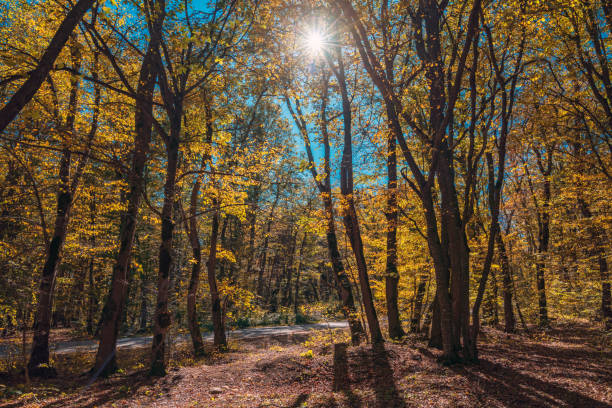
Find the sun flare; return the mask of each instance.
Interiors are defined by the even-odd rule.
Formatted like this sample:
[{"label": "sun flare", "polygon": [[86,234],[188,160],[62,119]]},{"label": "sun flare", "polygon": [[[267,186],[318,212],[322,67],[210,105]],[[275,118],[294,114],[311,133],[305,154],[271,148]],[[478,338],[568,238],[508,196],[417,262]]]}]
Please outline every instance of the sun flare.
[{"label": "sun flare", "polygon": [[324,45],[324,37],[321,31],[316,29],[311,29],[307,34],[305,39],[306,47],[310,53],[314,56],[318,55],[322,52]]}]

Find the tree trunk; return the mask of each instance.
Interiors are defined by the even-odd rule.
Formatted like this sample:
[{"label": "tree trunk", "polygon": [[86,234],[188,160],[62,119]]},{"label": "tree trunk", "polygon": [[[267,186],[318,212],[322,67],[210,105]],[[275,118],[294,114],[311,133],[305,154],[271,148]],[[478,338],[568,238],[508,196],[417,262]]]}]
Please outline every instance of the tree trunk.
[{"label": "tree trunk", "polygon": [[453,173],[450,154],[445,142],[444,148],[439,157],[438,179],[442,198],[441,203],[442,221],[446,228],[449,245],[448,249],[451,278],[452,310],[452,335],[451,339],[454,349],[461,348],[464,359],[469,361],[475,359],[472,337],[469,328],[469,251],[464,230],[462,225],[453,178]]},{"label": "tree trunk", "polygon": [[545,273],[545,262],[543,258],[548,251],[549,243],[549,232],[550,216],[548,210],[551,193],[550,188],[550,182],[546,174],[544,184],[544,208],[541,215],[541,218],[538,224],[538,257],[536,265],[536,273],[538,297],[539,315],[539,327],[548,327],[549,323],[546,292]]},{"label": "tree trunk", "polygon": [[214,198],[213,203],[215,210],[213,214],[209,258],[207,264],[207,268],[208,282],[210,291],[211,303],[211,315],[213,323],[214,339],[214,345],[220,347],[226,347],[227,343],[226,340],[224,322],[220,300],[215,273],[216,273],[216,263],[217,239],[219,231],[219,202]]},{"label": "tree trunk", "polygon": [[[194,349],[194,354],[198,356],[203,354],[203,342],[200,330],[196,307],[202,261],[197,213],[199,206],[198,198],[201,187],[202,179],[202,175],[198,174],[195,179],[190,198],[189,219],[188,223],[184,216],[184,223],[192,250],[194,262],[192,268],[188,290],[187,305],[187,313],[188,325]],[[203,154],[200,166],[200,171],[204,170],[207,164],[211,165],[212,171],[212,163],[210,163],[213,134],[213,121],[211,105],[207,94],[204,95],[206,130],[206,142],[208,147]]]},{"label": "tree trunk", "polygon": [[87,309],[86,328],[86,332],[90,335],[94,335],[94,330],[93,325],[97,299],[96,294],[94,278],[94,261],[93,256],[90,260],[88,278],[88,296]]},{"label": "tree trunk", "polygon": [[[35,318],[33,343],[28,368],[30,376],[56,376],[56,372],[52,367],[48,367],[49,363],[49,339],[52,311],[52,305],[57,269],[61,259],[61,252],[65,242],[70,215],[73,203],[73,193],[70,174],[72,153],[69,145],[70,139],[74,137],[74,127],[78,105],[79,82],[78,77],[72,76],[67,117],[65,123],[58,122],[58,128],[64,139],[64,145],[58,171],[59,184],[58,186],[55,223],[52,238],[48,245],[39,288],[38,303]],[[78,71],[81,64],[81,56],[74,38],[75,43],[70,47],[72,67]]]},{"label": "tree trunk", "polygon": [[[364,254],[364,249],[354,202],[352,150],[352,115],[346,82],[343,62],[340,49],[336,48],[337,63],[338,67],[332,69],[338,81],[341,94],[342,103],[344,135],[343,142],[344,142],[340,172],[340,183],[342,199],[341,207],[345,229],[355,257],[364,307],[369,328],[372,345],[380,344],[384,342],[374,303],[367,270],[367,265]],[[335,64],[327,54],[329,66],[334,68]]]},{"label": "tree trunk", "polygon": [[197,303],[197,295],[198,291],[202,260],[201,253],[201,246],[200,242],[196,216],[197,200],[200,187],[200,177],[196,175],[196,180],[191,195],[191,202],[189,216],[190,227],[188,233],[192,250],[193,261],[191,274],[188,288],[187,305],[187,314],[188,326],[194,350],[194,355],[199,356],[203,354],[203,342],[199,325],[196,307]]},{"label": "tree trunk", "polygon": [[355,305],[350,281],[344,268],[339,250],[338,245],[333,214],[333,204],[330,197],[328,200],[326,194],[324,197],[324,204],[326,212],[327,224],[327,235],[328,251],[332,265],[333,272],[337,290],[342,303],[342,311],[349,324],[352,344],[358,346],[364,333],[364,331],[359,319]]},{"label": "tree trunk", "polygon": [[148,323],[149,322],[148,315],[148,303],[147,298],[148,294],[147,281],[144,277],[141,277],[141,295],[140,293],[141,299],[140,307],[139,324],[139,332],[146,332]]},{"label": "tree trunk", "polygon": [[282,272],[279,266],[280,266],[281,257],[277,252],[273,259],[271,272],[270,276],[269,285],[266,298],[268,299],[269,303],[269,309],[271,313],[276,313],[278,309],[278,295],[279,295],[282,278]]},{"label": "tree trunk", "polygon": [[498,291],[497,278],[494,270],[491,270],[491,275],[492,293],[489,299],[489,301],[492,317],[493,315],[493,326],[498,328],[499,324],[498,301]]},{"label": "tree trunk", "polygon": [[[361,323],[356,309],[350,281],[344,267],[338,247],[335,225],[333,202],[331,186],[330,145],[326,114],[329,86],[329,74],[323,76],[322,87],[322,97],[320,113],[321,129],[323,137],[324,157],[324,166],[323,183],[319,180],[312,152],[309,135],[297,99],[296,104],[297,116],[294,112],[287,97],[286,101],[290,112],[303,137],[313,179],[319,190],[325,211],[326,225],[326,234],[328,250],[335,282],[335,286],[342,304],[342,311],[349,324],[352,344],[357,346],[365,332]],[[297,293],[298,278],[296,285],[295,313],[297,316]]]},{"label": "tree trunk", "polygon": [[431,323],[429,331],[429,339],[428,346],[439,349],[443,349],[443,343],[441,325],[441,315],[439,303],[437,293],[432,302],[432,312]]},{"label": "tree trunk", "polygon": [[170,287],[170,274],[175,263],[173,243],[174,221],[173,213],[176,185],[176,177],[178,162],[178,155],[180,136],[180,124],[182,115],[171,119],[172,127],[166,146],[167,159],[166,178],[164,189],[164,201],[161,214],[161,242],[159,250],[159,268],[157,286],[157,297],[154,317],[152,351],[152,360],[150,374],[154,376],[166,376],[166,351],[167,333],[171,324],[171,315],[168,309],[168,303]]},{"label": "tree trunk", "polygon": [[251,276],[252,268],[255,256],[255,241],[256,229],[257,213],[260,190],[257,185],[252,188],[254,189],[249,192],[249,203],[247,213],[247,217],[249,228],[249,234],[247,258],[246,276]]},{"label": "tree trunk", "polygon": [[48,248],[39,289],[37,310],[35,317],[33,343],[28,368],[31,376],[56,376],[54,368],[45,368],[49,363],[49,338],[52,310],[52,300],[57,269],[60,259],[60,252],[65,241],[66,233],[72,201],[68,183],[71,153],[67,147],[62,154],[59,175],[61,181],[60,190],[57,196],[57,210],[53,235]]},{"label": "tree trunk", "polygon": [[513,295],[512,284],[512,278],[510,265],[501,233],[501,230],[497,236],[497,242],[501,260],[501,266],[503,277],[503,289],[504,311],[504,328],[505,332],[510,333],[516,332],[515,331],[516,322],[513,310],[512,299]]},{"label": "tree trunk", "polygon": [[612,330],[612,300],[610,276],[604,251],[601,248],[598,255],[598,261],[600,272],[600,276],[602,288],[602,300],[601,302],[602,316],[606,330]]},{"label": "tree trunk", "polygon": [[385,286],[386,301],[388,322],[389,336],[393,339],[399,339],[405,335],[404,331],[401,326],[398,304],[398,291],[399,273],[397,267],[397,228],[398,220],[397,197],[397,170],[396,147],[396,138],[394,133],[389,130],[387,138],[388,145],[387,158],[388,183],[387,190],[387,208],[385,214],[387,221],[387,228]]},{"label": "tree trunk", "polygon": [[343,313],[349,324],[351,336],[351,341],[353,345],[358,345],[365,333],[356,309],[350,281],[344,267],[338,245],[335,224],[331,185],[330,145],[327,125],[326,110],[328,86],[327,81],[324,86],[324,96],[321,110],[322,128],[324,148],[324,166],[325,174],[323,187],[321,193],[325,211],[327,232],[326,234],[329,256],[332,264],[332,268],[336,282],[336,287],[341,300]]},{"label": "tree trunk", "polygon": [[302,242],[298,261],[298,265],[296,269],[296,277],[294,293],[294,314],[297,318],[299,310],[299,287],[301,275],[301,261],[302,249],[304,246],[307,235],[305,232]]},{"label": "tree trunk", "polygon": [[257,287],[257,295],[261,298],[264,293],[264,276],[266,265],[267,259],[267,255],[269,239],[270,232],[275,210],[279,200],[280,196],[280,186],[277,186],[276,196],[271,209],[266,226],[266,229],[264,235],[264,240],[262,253],[259,267]]},{"label": "tree trunk", "polygon": [[[94,318],[97,299],[94,280],[95,262],[95,257],[92,255],[89,261],[88,282],[88,293],[86,325],[86,332],[90,335],[94,335]],[[92,199],[90,205],[90,224],[93,231],[96,217],[96,197],[95,192],[92,195]],[[96,239],[93,233],[90,242],[92,248],[95,248]]]},{"label": "tree trunk", "polygon": [[422,305],[428,278],[428,275],[423,274],[419,276],[419,281],[415,297],[415,301],[412,316],[410,330],[413,334],[419,332],[420,323],[422,312]]},{"label": "tree trunk", "polygon": [[290,242],[288,250],[288,255],[284,264],[283,269],[283,275],[284,285],[282,290],[281,303],[282,306],[289,306],[291,303],[291,286],[293,278],[295,253],[297,248],[297,238],[299,231],[296,230],[295,234],[293,234],[292,229],[289,232],[290,238]]},{"label": "tree trunk", "polygon": [[100,341],[92,373],[96,376],[100,375],[107,376],[117,370],[116,357],[116,345],[120,323],[120,317],[124,308],[127,288],[127,275],[130,262],[141,197],[143,193],[143,175],[150,143],[153,117],[152,106],[152,100],[156,82],[157,72],[155,60],[161,36],[161,29],[165,15],[165,4],[163,0],[159,0],[155,2],[159,12],[154,13],[154,20],[151,26],[150,38],[147,51],[143,59],[138,82],[135,118],[135,136],[131,167],[128,180],[129,190],[127,197],[127,210],[122,216],[119,237],[120,244],[118,254],[113,269],[110,291],[102,313],[100,332]]},{"label": "tree trunk", "polygon": [[[449,291],[450,277],[448,265],[448,256],[443,248],[442,243],[438,234],[438,227],[430,188],[425,185],[422,194],[423,202],[425,209],[425,216],[427,228],[427,237],[429,250],[433,261],[436,279],[436,296],[434,303],[430,340],[429,344],[433,347],[441,347],[443,351],[441,361],[446,364],[451,364],[457,361],[458,357],[456,352],[452,326],[451,305],[451,300]],[[447,234],[443,223],[441,236],[446,240]]]}]

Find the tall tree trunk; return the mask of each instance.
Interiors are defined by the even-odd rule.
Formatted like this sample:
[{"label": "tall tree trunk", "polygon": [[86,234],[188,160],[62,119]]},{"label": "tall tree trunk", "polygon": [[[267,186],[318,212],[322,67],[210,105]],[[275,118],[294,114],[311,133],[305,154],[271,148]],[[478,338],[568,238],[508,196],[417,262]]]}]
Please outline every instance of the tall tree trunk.
[{"label": "tall tree trunk", "polygon": [[[486,158],[488,177],[488,199],[489,209],[491,216],[486,253],[482,272],[472,312],[472,336],[475,346],[480,329],[480,307],[484,297],[488,275],[491,274],[491,266],[493,260],[496,236],[500,233],[498,220],[499,210],[499,205],[495,201],[496,197],[495,188],[495,177],[493,163],[493,158],[492,154],[488,152]],[[474,356],[476,356],[477,351],[474,347]]]},{"label": "tall tree trunk", "polygon": [[54,368],[45,368],[49,363],[49,338],[52,309],[52,300],[57,269],[60,259],[60,252],[65,241],[66,233],[72,202],[72,198],[69,188],[70,151],[67,147],[63,152],[59,171],[60,185],[57,197],[57,206],[55,224],[53,235],[48,247],[45,263],[43,267],[38,296],[38,303],[35,318],[33,343],[28,368],[31,376],[56,376]]},{"label": "tall tree trunk", "polygon": [[258,186],[254,186],[253,189],[249,193],[249,203],[247,211],[247,217],[249,228],[249,232],[248,249],[247,253],[248,257],[247,259],[246,276],[251,276],[252,268],[255,257],[255,243],[256,227],[258,203],[259,198],[260,190]]},{"label": "tall tree trunk", "polygon": [[166,351],[167,333],[171,324],[171,315],[168,309],[168,304],[170,288],[170,274],[173,270],[175,259],[173,244],[173,234],[175,225],[173,214],[176,186],[176,176],[178,164],[178,155],[180,139],[181,116],[171,118],[171,131],[166,144],[167,163],[166,172],[166,179],[164,187],[164,201],[161,214],[161,242],[159,250],[159,266],[157,286],[157,296],[153,327],[152,360],[150,374],[154,376],[166,376]]},{"label": "tall tree trunk", "polygon": [[[451,279],[452,313],[452,335],[451,339],[454,348],[461,348],[464,359],[469,360],[475,359],[472,339],[469,329],[469,250],[459,211],[456,192],[453,179],[453,172],[450,154],[445,142],[444,148],[440,155],[438,173],[438,177],[442,199],[441,203],[442,221],[445,225],[447,233],[449,246],[448,248]],[[459,339],[463,340],[462,345]]]},{"label": "tall tree trunk", "polygon": [[504,311],[504,332],[511,333],[515,332],[516,321],[514,316],[512,300],[513,295],[512,278],[509,260],[506,251],[502,235],[501,230],[497,236],[497,241],[501,262],[501,266],[503,277],[503,289]]},{"label": "tall tree trunk", "polygon": [[328,58],[329,65],[333,70],[339,84],[342,101],[344,133],[344,145],[341,163],[340,176],[343,221],[356,261],[359,278],[359,282],[372,344],[376,345],[384,342],[373,300],[364,252],[363,244],[353,197],[352,131],[351,129],[352,115],[346,82],[342,57],[339,47],[336,51],[338,67]]},{"label": "tall tree trunk", "polygon": [[436,290],[436,295],[432,301],[431,310],[432,315],[431,318],[431,322],[429,330],[429,337],[428,346],[439,349],[443,349],[442,329],[441,324],[441,315],[437,292]]},{"label": "tall tree trunk", "polygon": [[543,209],[538,226],[538,246],[537,250],[536,275],[538,296],[539,316],[539,327],[548,327],[549,325],[546,290],[545,271],[545,263],[544,256],[548,253],[549,241],[550,215],[548,209],[551,195],[549,178],[547,176],[544,182],[544,200]]},{"label": "tall tree trunk", "polygon": [[[89,260],[88,283],[88,293],[86,327],[86,332],[90,335],[94,335],[94,318],[97,299],[94,280],[95,262],[95,257],[93,254]],[[90,225],[93,231],[94,230],[96,215],[96,195],[94,191],[92,194],[92,199],[90,205]],[[94,233],[92,235],[90,241],[91,249],[95,248],[96,241]]]},{"label": "tall tree trunk", "polygon": [[86,332],[90,335],[94,335],[94,327],[93,329],[97,297],[96,294],[94,276],[94,265],[95,265],[93,257],[89,261],[88,284],[88,298],[87,307],[86,328]]},{"label": "tall tree trunk", "polygon": [[389,335],[393,339],[399,339],[405,335],[404,331],[401,326],[398,304],[398,290],[399,274],[397,266],[397,228],[398,220],[397,197],[397,170],[396,147],[396,138],[394,133],[389,131],[387,137],[388,148],[387,151],[387,169],[388,173],[387,200],[387,208],[385,214],[387,221],[387,237],[385,283],[385,288]]},{"label": "tall tree trunk", "polygon": [[213,214],[209,258],[207,264],[207,270],[211,301],[211,314],[213,322],[214,338],[214,346],[226,347],[227,343],[226,340],[224,322],[218,289],[216,279],[216,266],[217,260],[216,256],[217,248],[217,242],[219,230],[220,203],[215,198],[212,203],[215,208]]},{"label": "tall tree trunk", "polygon": [[333,204],[330,197],[324,196],[324,204],[326,212],[327,224],[327,234],[328,252],[331,260],[333,272],[337,290],[342,303],[342,311],[349,324],[351,339],[353,345],[357,345],[361,342],[361,337],[365,334],[356,309],[350,281],[343,265],[338,245],[333,212]]},{"label": "tall tree trunk", "polygon": [[264,275],[266,266],[269,238],[271,227],[273,221],[274,213],[280,197],[280,186],[277,186],[276,196],[272,206],[268,220],[266,224],[266,229],[264,233],[264,240],[260,263],[259,267],[257,287],[257,295],[261,298],[264,294]]},{"label": "tall tree trunk", "polygon": [[282,306],[289,306],[291,303],[291,286],[293,278],[295,253],[297,248],[297,239],[299,231],[297,229],[293,235],[292,231],[292,227],[289,232],[290,238],[290,242],[288,250],[288,255],[284,264],[283,269],[283,275],[284,285],[282,291],[281,302]]},{"label": "tall tree trunk", "polygon": [[[230,224],[230,216],[226,215],[223,218],[220,236],[221,245],[221,249],[224,250],[228,248],[228,241],[227,236],[228,224]],[[226,260],[222,259],[218,261],[219,269],[219,276],[222,280],[222,278],[226,277],[226,268],[225,261]],[[231,229],[231,224],[230,227]]]},{"label": "tall tree trunk", "polygon": [[415,297],[415,301],[412,316],[410,330],[413,334],[419,332],[422,310],[423,299],[425,294],[426,284],[427,286],[428,275],[422,273],[419,277],[419,281],[416,292]]},{"label": "tall tree trunk", "polygon": [[[425,215],[427,230],[427,238],[429,250],[433,261],[435,271],[436,283],[436,296],[433,302],[432,323],[430,333],[429,346],[442,348],[443,354],[440,360],[447,365],[456,362],[458,358],[455,348],[452,325],[452,310],[450,294],[450,273],[448,265],[448,257],[442,245],[438,231],[438,227],[430,188],[425,184],[422,194],[423,202],[425,209]],[[445,240],[447,236],[444,224],[442,224],[441,235]]]},{"label": "tall tree trunk", "polygon": [[494,271],[495,270],[491,270],[491,276],[492,292],[489,298],[489,306],[491,310],[491,313],[493,317],[493,326],[495,327],[499,326],[498,300],[498,292],[497,277]]},{"label": "tall tree trunk", "polygon": [[[320,126],[323,137],[324,157],[324,166],[323,183],[319,180],[312,152],[309,135],[303,116],[299,107],[299,101],[296,100],[296,112],[294,112],[287,96],[286,102],[296,124],[302,133],[313,179],[319,190],[325,212],[327,245],[337,291],[342,304],[342,311],[349,324],[352,344],[357,346],[365,333],[356,309],[350,281],[344,267],[338,246],[335,224],[334,211],[331,184],[330,145],[328,127],[328,121],[326,115],[329,86],[329,73],[324,73],[322,83],[322,97],[320,115]],[[296,284],[295,314],[297,315],[297,288],[299,280],[299,275]]]},{"label": "tall tree trunk", "polygon": [[604,250],[600,249],[598,256],[598,263],[600,271],[600,276],[602,288],[601,306],[602,316],[606,330],[612,330],[612,300],[610,276]]},{"label": "tall tree trunk", "polygon": [[[267,297],[269,300],[269,309],[271,313],[276,313],[278,309],[278,296],[280,289],[282,278],[282,271],[279,267],[281,256],[277,253],[274,258],[272,272],[270,277],[274,276],[274,282],[271,286]],[[269,280],[272,281],[272,279]]]},{"label": "tall tree trunk", "polygon": [[301,275],[301,265],[302,253],[305,243],[307,236],[307,232],[305,232],[303,237],[298,256],[298,265],[296,268],[296,277],[294,293],[294,314],[297,318],[299,310],[299,287]]},{"label": "tall tree trunk", "polygon": [[[203,354],[203,342],[200,330],[199,325],[196,307],[197,302],[196,299],[199,286],[202,261],[201,250],[201,245],[199,237],[198,216],[197,211],[199,207],[199,203],[198,199],[202,181],[202,174],[197,174],[195,180],[190,197],[189,222],[184,217],[184,223],[192,249],[192,253],[194,261],[189,283],[187,301],[187,313],[188,325],[194,349],[194,354],[197,356]],[[213,122],[211,105],[207,94],[204,95],[206,131],[206,138],[207,148],[203,154],[199,172],[203,172],[207,164],[212,165],[210,162],[213,134]]]},{"label": "tall tree trunk", "polygon": [[[68,114],[65,122],[61,123],[58,116],[58,127],[64,142],[64,146],[61,157],[58,172],[59,183],[57,195],[56,214],[53,234],[47,247],[46,256],[39,288],[38,301],[35,318],[33,343],[28,368],[30,376],[56,376],[55,368],[49,367],[49,339],[52,311],[52,305],[57,269],[61,259],[61,253],[66,237],[68,224],[73,203],[73,193],[70,175],[72,154],[70,148],[70,144],[73,140],[75,131],[74,127],[78,105],[79,81],[77,76],[73,75],[71,79],[71,86],[68,107]],[[72,68],[79,71],[82,59],[74,37],[70,48]]]},{"label": "tall tree trunk", "polygon": [[143,191],[143,175],[150,143],[153,117],[153,95],[157,78],[156,57],[161,37],[161,30],[165,16],[165,0],[157,0],[155,3],[156,11],[153,15],[149,44],[141,66],[136,94],[135,131],[134,148],[132,152],[132,163],[128,178],[129,191],[127,197],[127,210],[122,216],[119,235],[119,249],[113,269],[110,291],[102,313],[100,329],[100,340],[92,373],[96,376],[100,375],[105,376],[117,371],[116,356],[116,345],[120,323],[120,319],[125,305],[127,286],[127,279],[141,198]]},{"label": "tall tree trunk", "polygon": [[[192,253],[193,260],[192,267],[188,289],[187,302],[187,320],[195,356],[199,356],[203,354],[203,342],[198,319],[196,307],[202,261],[201,251],[201,247],[197,222],[197,203],[201,182],[198,174],[191,193],[189,217],[189,228],[186,228],[188,232]],[[186,227],[188,226],[187,220],[184,220]]]},{"label": "tall tree trunk", "polygon": [[[496,81],[501,90],[501,129],[499,133],[499,137],[496,141],[497,153],[497,179],[493,165],[493,156],[491,152],[486,153],[486,157],[488,176],[488,192],[489,210],[491,218],[489,232],[487,252],[475,303],[472,310],[472,343],[473,347],[472,358],[478,358],[477,342],[479,329],[479,308],[485,288],[487,277],[490,271],[495,248],[496,235],[501,234],[499,223],[499,215],[503,185],[505,174],[505,162],[507,137],[512,116],[517,83],[522,66],[522,60],[526,37],[526,32],[523,26],[521,43],[510,81],[504,75],[503,69],[498,63],[494,50],[494,43],[489,27],[484,24],[483,28],[486,33],[490,59],[495,73]],[[474,37],[473,52],[474,58],[473,69],[477,67],[478,36]],[[472,77],[472,83],[473,101],[475,101],[475,83]],[[495,303],[495,315],[497,312],[497,303]],[[510,88],[506,88],[509,82]],[[511,308],[511,304],[507,306]]]},{"label": "tall tree trunk", "polygon": [[141,277],[141,289],[140,293],[141,299],[140,305],[139,326],[139,331],[144,333],[147,329],[147,326],[149,321],[148,316],[148,299],[147,301],[148,293],[148,285],[147,280],[143,277]]}]

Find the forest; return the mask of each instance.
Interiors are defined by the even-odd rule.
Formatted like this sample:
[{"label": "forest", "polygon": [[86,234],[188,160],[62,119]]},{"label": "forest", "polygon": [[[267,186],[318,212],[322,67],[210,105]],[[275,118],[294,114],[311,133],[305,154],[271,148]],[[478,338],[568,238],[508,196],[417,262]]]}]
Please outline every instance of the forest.
[{"label": "forest", "polygon": [[612,407],[612,249],[612,0],[0,0],[0,407],[46,407],[147,406],[208,407]]}]

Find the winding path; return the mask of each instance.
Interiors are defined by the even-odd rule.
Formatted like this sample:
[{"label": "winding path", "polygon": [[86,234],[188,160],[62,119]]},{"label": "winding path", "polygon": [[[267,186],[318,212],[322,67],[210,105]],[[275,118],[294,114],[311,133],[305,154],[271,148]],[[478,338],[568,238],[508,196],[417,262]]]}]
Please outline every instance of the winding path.
[{"label": "winding path", "polygon": [[[339,322],[319,323],[286,326],[257,327],[230,331],[226,332],[228,339],[247,340],[266,338],[303,333],[313,330],[318,330],[344,328],[348,327],[348,323],[344,321]],[[50,345],[50,350],[57,354],[67,354],[86,351],[96,351],[99,342],[95,340],[84,340],[82,341],[70,341],[58,342]],[[122,349],[126,349],[144,347],[150,345],[152,340],[152,336],[141,336],[118,339],[117,348]],[[18,345],[0,345],[0,358],[5,357],[12,353],[17,353],[21,351]],[[186,342],[190,339],[188,335],[180,335],[174,340],[177,342]],[[214,333],[210,332],[202,336],[205,341],[212,341]]]}]

